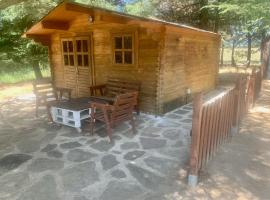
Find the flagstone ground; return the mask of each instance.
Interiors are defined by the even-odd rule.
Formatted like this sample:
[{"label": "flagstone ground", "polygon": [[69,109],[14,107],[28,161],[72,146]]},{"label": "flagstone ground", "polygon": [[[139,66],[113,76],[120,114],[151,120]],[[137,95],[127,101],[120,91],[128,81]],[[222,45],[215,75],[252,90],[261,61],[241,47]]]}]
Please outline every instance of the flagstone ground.
[{"label": "flagstone ground", "polygon": [[125,123],[115,128],[113,134],[114,142],[109,144],[104,126],[99,125],[94,136],[90,136],[86,126],[82,134],[77,133],[74,129],[48,124],[44,114],[39,118],[34,118],[34,102],[31,96],[25,96],[13,99],[8,102],[0,102],[0,199],[33,200],[154,200],[211,199],[249,199],[268,200],[270,195],[269,191],[270,183],[270,81],[265,81],[261,95],[255,106],[243,120],[239,133],[233,137],[231,143],[223,145],[214,158],[202,172],[199,184],[196,188],[189,188],[186,183],[187,179],[192,108],[190,104],[169,113],[162,117],[158,117],[142,114],[136,117],[137,134],[133,135],[129,124]]},{"label": "flagstone ground", "polygon": [[58,126],[47,123],[44,112],[41,118],[36,118],[34,114],[34,100],[31,95],[20,98],[16,98],[1,105],[0,137],[0,199],[22,199],[27,200],[36,199],[43,200],[63,199],[67,200],[92,199],[110,200],[143,199],[151,199],[153,195],[169,193],[180,187],[178,182],[185,178],[188,159],[192,111],[191,105],[187,105],[168,114],[163,117],[159,117],[143,114],[136,116],[137,133],[133,135],[130,124],[125,123],[115,128],[113,134],[113,142],[109,143],[104,126],[99,125],[94,136],[90,136],[87,125],[82,133],[78,133],[75,129],[64,126]]}]

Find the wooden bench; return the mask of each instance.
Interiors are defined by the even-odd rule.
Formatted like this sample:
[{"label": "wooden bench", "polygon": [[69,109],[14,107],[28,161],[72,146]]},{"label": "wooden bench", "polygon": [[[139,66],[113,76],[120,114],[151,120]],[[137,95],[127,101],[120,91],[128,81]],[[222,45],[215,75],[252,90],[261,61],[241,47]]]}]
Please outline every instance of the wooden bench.
[{"label": "wooden bench", "polygon": [[128,92],[124,94],[121,94],[117,95],[113,105],[110,105],[106,103],[101,103],[95,102],[91,103],[90,107],[91,111],[90,126],[91,134],[93,134],[94,130],[94,125],[96,120],[101,121],[106,123],[107,129],[107,134],[109,137],[110,141],[112,141],[112,128],[118,124],[119,124],[125,121],[130,121],[132,126],[133,133],[135,134],[135,126],[134,122],[133,115],[134,106],[136,105],[138,97],[138,92],[136,91],[134,92]]},{"label": "wooden bench", "polygon": [[45,106],[47,110],[50,121],[52,119],[51,116],[50,109],[53,104],[57,102],[62,101],[65,97],[67,100],[71,99],[71,89],[66,88],[54,87],[53,83],[52,83],[51,79],[47,78],[42,78],[44,79],[35,80],[33,83],[33,91],[36,97],[36,117],[38,117],[38,110],[40,106]]},{"label": "wooden bench", "polygon": [[[120,94],[124,94],[130,92],[140,92],[140,84],[138,81],[134,81],[126,80],[118,78],[109,78],[106,84],[99,85],[93,86],[90,87],[90,95],[96,98],[98,98],[106,101],[111,103],[112,105],[115,100],[116,96]],[[138,115],[140,113],[139,104],[139,99],[138,97],[135,105],[135,109]]]}]

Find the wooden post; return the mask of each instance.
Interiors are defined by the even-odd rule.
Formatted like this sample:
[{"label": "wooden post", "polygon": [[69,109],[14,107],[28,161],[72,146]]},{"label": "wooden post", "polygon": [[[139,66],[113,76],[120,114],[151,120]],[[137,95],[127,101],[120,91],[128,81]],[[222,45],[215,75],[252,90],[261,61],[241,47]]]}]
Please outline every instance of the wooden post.
[{"label": "wooden post", "polygon": [[198,182],[198,178],[199,166],[198,167],[199,159],[200,138],[201,128],[202,114],[203,102],[202,93],[200,93],[195,96],[193,104],[193,112],[192,131],[192,139],[191,146],[190,165],[190,170],[188,178],[188,182],[189,186],[195,187],[196,186]]},{"label": "wooden post", "polygon": [[234,94],[235,95],[234,98],[234,110],[233,117],[232,128],[231,132],[233,135],[238,133],[239,129],[240,106],[240,101],[241,97],[240,93],[241,87],[241,77],[238,77],[237,84],[236,82]]},{"label": "wooden post", "polygon": [[256,89],[255,88],[256,74],[255,72],[253,75],[252,73],[251,80],[251,103],[250,101],[251,108],[253,108],[255,104]]}]

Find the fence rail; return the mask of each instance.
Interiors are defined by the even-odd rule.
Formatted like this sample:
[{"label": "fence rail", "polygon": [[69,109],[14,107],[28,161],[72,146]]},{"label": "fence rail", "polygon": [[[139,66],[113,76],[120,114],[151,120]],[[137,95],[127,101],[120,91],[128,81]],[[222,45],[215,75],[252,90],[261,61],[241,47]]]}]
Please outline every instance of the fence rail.
[{"label": "fence rail", "polygon": [[195,96],[193,104],[193,113],[192,134],[189,179],[189,185],[193,186],[197,185],[199,172],[214,155],[221,145],[230,140],[233,134],[237,133],[239,125],[241,121],[248,111],[249,108],[254,105],[254,101],[259,95],[261,88],[262,77],[261,70],[253,70],[251,75],[240,75],[234,88],[229,89],[209,100],[204,101],[201,93]]}]

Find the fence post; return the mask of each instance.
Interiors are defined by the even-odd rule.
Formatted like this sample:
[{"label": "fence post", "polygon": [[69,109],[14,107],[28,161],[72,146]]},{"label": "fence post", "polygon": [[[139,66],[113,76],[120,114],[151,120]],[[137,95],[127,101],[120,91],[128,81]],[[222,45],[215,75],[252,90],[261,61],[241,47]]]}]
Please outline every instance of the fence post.
[{"label": "fence post", "polygon": [[188,179],[188,185],[194,187],[196,186],[198,182],[198,178],[199,166],[198,167],[199,159],[200,137],[201,129],[202,114],[203,102],[202,93],[200,93],[196,95],[193,102],[193,111],[192,130],[192,137],[191,146],[190,165],[190,169]]},{"label": "fence post", "polygon": [[242,80],[241,77],[238,77],[237,82],[235,86],[235,90],[234,93],[235,91],[234,106],[233,104],[234,108],[233,121],[231,130],[231,134],[234,135],[238,133],[239,131],[239,125],[240,109],[240,100],[241,96],[240,93]]},{"label": "fence post", "polygon": [[257,81],[256,88],[256,100],[258,98],[260,93],[262,80],[261,77],[262,77],[261,73],[261,69],[257,72],[256,81]]},{"label": "fence post", "polygon": [[252,80],[251,84],[252,82],[251,88],[252,86],[252,93],[251,91],[252,96],[251,99],[252,97],[251,107],[253,108],[255,104],[256,96],[256,72],[252,75],[251,80]]}]

